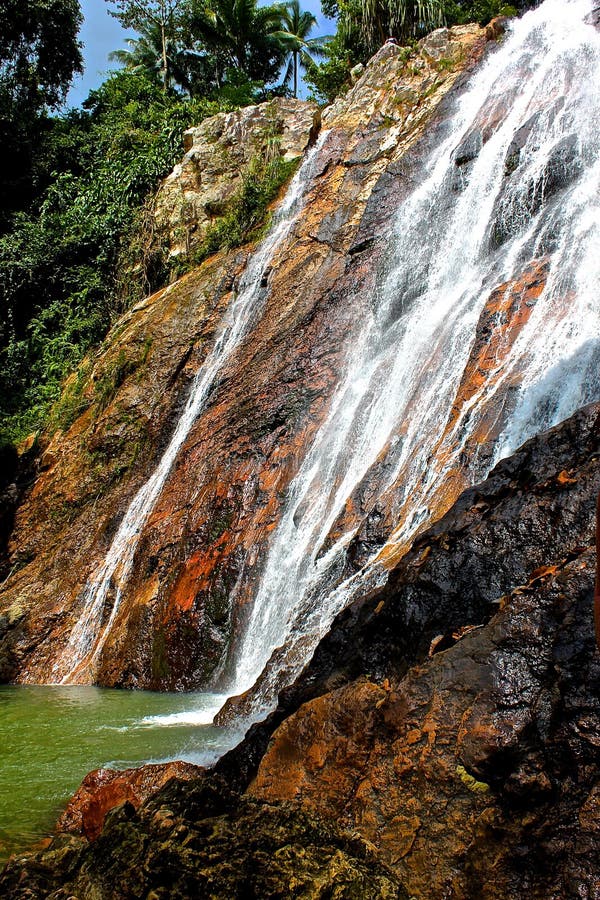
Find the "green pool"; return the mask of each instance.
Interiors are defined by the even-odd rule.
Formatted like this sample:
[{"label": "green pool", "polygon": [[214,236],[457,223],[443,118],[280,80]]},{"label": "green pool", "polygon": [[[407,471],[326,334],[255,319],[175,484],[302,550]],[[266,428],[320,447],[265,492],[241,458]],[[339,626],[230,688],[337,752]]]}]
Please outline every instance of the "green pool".
[{"label": "green pool", "polygon": [[181,759],[203,765],[210,764],[233,742],[230,733],[209,724],[225,698],[212,694],[171,694],[100,689],[92,687],[0,686],[0,865],[13,852],[25,848],[51,832],[57,816],[86,773],[101,766],[124,768],[147,762]]}]

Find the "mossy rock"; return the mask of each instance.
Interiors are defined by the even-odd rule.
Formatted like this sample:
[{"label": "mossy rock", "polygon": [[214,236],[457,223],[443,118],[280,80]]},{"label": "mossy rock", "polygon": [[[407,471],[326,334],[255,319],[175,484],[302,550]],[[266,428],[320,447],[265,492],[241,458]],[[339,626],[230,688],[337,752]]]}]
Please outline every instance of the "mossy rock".
[{"label": "mossy rock", "polygon": [[[58,849],[57,841],[23,867],[13,862],[0,879],[0,891],[5,899],[46,896],[56,890],[56,897],[93,897],[99,900],[133,900],[137,898],[235,900],[239,898],[323,900],[408,900],[408,895],[394,874],[383,864],[372,847],[353,834],[348,833],[291,803],[266,803],[233,794],[221,780],[209,777],[193,782],[171,782],[137,813],[129,802],[108,815],[103,832],[93,844],[76,849],[72,841]],[[57,849],[65,850],[68,856],[57,855]]]}]

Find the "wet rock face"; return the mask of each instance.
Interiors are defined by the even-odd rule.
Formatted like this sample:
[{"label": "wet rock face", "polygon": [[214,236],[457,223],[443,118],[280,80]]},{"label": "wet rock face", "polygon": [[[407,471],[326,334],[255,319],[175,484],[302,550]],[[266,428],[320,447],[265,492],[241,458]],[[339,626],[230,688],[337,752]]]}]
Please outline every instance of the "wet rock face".
[{"label": "wet rock face", "polygon": [[368,673],[380,681],[415,656],[425,657],[432,639],[466,625],[485,624],[502,596],[522,584],[527,584],[533,571],[567,558],[579,548],[592,546],[594,538],[596,498],[600,485],[600,406],[593,403],[559,426],[531,440],[509,458],[498,463],[486,481],[464,492],[448,514],[418,538],[404,559],[391,571],[387,585],[373,596],[353,605],[338,616],[305,672],[284,697],[302,696],[302,691],[321,693],[330,680],[349,679]]},{"label": "wet rock face", "polygon": [[287,160],[301,157],[319,130],[320,113],[316,104],[294,99],[278,98],[270,102],[215,116],[184,133],[185,156],[162,185],[156,201],[155,217],[158,239],[168,242],[170,255],[187,254],[201,243],[209,227],[225,213],[228,201],[238,190],[244,173],[252,159],[277,152]]},{"label": "wet rock face", "polygon": [[[598,813],[597,735],[600,724],[600,661],[595,653],[591,625],[591,588],[596,558],[588,551],[569,563],[548,568],[502,600],[503,608],[487,625],[466,633],[455,645],[410,670],[404,679],[379,682],[359,680],[308,703],[278,729],[249,792],[255,797],[294,799],[353,828],[381,849],[383,858],[398,874],[413,896],[432,898],[443,896],[497,898],[584,896],[597,883],[600,834],[593,819]],[[572,841],[582,849],[573,855]]]},{"label": "wet rock face", "polygon": [[600,493],[598,499],[596,525],[596,543],[597,565],[594,600],[594,612],[595,620],[596,640],[599,652],[600,650]]},{"label": "wet rock face", "polygon": [[[431,465],[444,466],[446,474],[428,500],[434,517],[443,513],[468,483],[466,472],[450,462],[459,456],[459,443],[462,438],[460,427],[461,417],[479,391],[486,391],[487,402],[473,405],[469,414],[469,436],[461,450],[463,458],[477,458],[482,469],[489,469],[495,450],[495,443],[502,430],[508,410],[512,409],[518,386],[518,375],[502,382],[503,368],[520,333],[526,325],[545,286],[548,267],[546,258],[532,259],[523,269],[520,277],[500,285],[491,292],[480,314],[470,354],[463,371],[445,427],[431,444]],[[362,514],[362,523],[349,545],[347,575],[360,569],[383,545],[398,523],[402,523],[410,511],[410,496],[402,503],[398,498],[407,466],[402,467],[390,487],[384,492],[373,491],[373,485],[380,481],[377,469],[390,464],[384,458],[376,466],[354,494],[332,530],[332,537],[339,536],[349,524],[348,518],[358,509]],[[406,544],[386,546],[380,557],[386,566],[392,566],[407,550]]]},{"label": "wet rock face", "polygon": [[[538,436],[494,470],[486,482],[464,493],[445,518],[424,533],[406,558],[394,568],[385,587],[340,615],[296,684],[282,693],[277,711],[216,765],[216,775],[185,783],[175,780],[137,809],[128,803],[108,815],[102,834],[89,846],[81,839],[57,837],[49,848],[28,861],[13,860],[0,880],[0,893],[8,898],[89,896],[146,897],[153,889],[157,896],[272,897],[320,897],[515,900],[595,896],[600,878],[600,770],[598,748],[600,729],[600,654],[596,651],[593,622],[595,509],[600,485],[600,404],[595,404],[546,434]],[[107,893],[123,883],[129,893]]]},{"label": "wet rock face", "polygon": [[340,616],[298,682],[280,696],[280,707],[264,725],[253,728],[244,744],[218,764],[229,776],[251,781],[249,793],[257,798],[295,800],[358,831],[378,848],[414,897],[500,898],[593,896],[600,878],[598,829],[600,701],[600,657],[595,646],[593,618],[595,555],[593,551],[596,497],[600,485],[598,404],[532,442],[496,468],[487,482],[465,493],[447,516],[422,536],[379,593]]},{"label": "wet rock face", "polygon": [[8,577],[11,572],[12,566],[9,549],[10,536],[14,527],[16,512],[27,490],[35,479],[37,472],[37,438],[33,435],[20,444],[18,448],[11,445],[3,445],[0,450],[0,580]]},{"label": "wet rock face", "polygon": [[[8,548],[12,575],[2,586],[2,632],[0,662],[3,677],[13,679],[36,644],[46,642],[30,672],[33,681],[57,680],[52,670],[59,650],[80,612],[82,580],[104,557],[121,518],[122,510],[158,462],[166,434],[170,434],[194,374],[212,344],[216,326],[231,297],[232,288],[246,257],[236,252],[213,260],[177,283],[176,288],[168,288],[139,303],[116,325],[106,348],[93,359],[85,362],[81,372],[68,382],[64,400],[65,429],[44,438],[37,459],[37,476],[18,512]],[[72,424],[69,404],[79,412]]]},{"label": "wet rock face", "polygon": [[[324,416],[344,362],[345,340],[367,310],[374,268],[391,226],[391,213],[407,185],[400,171],[408,152],[420,145],[425,126],[444,114],[444,101],[465,70],[473,67],[486,48],[484,31],[475,26],[452,29],[437,37],[444,65],[420,48],[411,55],[389,44],[374,58],[347,96],[328,109],[323,121],[330,134],[317,159],[304,210],[263,276],[260,325],[243,341],[223,369],[205,410],[191,429],[137,546],[131,577],[122,586],[122,604],[95,669],[81,676],[105,685],[175,689],[210,685],[226,674],[235,648],[231,639],[243,626],[268,538],[280,516],[282,498]],[[0,589],[0,614],[6,617],[0,652],[2,677],[24,681],[56,681],[69,669],[62,654],[74,624],[82,613],[85,582],[100,567],[131,499],[155,469],[186,400],[192,380],[213,345],[219,324],[235,295],[247,256],[246,251],[220,255],[135,308],[111,332],[105,345],[69,385],[61,430],[43,440],[39,477],[19,509],[8,549],[12,576]],[[307,140],[315,110],[308,104],[292,105],[291,119],[301,123],[280,134],[281,148],[294,155]],[[217,117],[199,128],[208,147],[238,132],[242,118]],[[251,154],[254,115],[260,132],[262,111],[254,111],[242,130],[249,142],[235,151]],[[199,132],[186,158],[186,172],[201,143]],[[115,584],[107,599],[105,621],[115,597]],[[368,252],[376,230],[381,245]]]},{"label": "wet rock face", "polygon": [[128,802],[135,810],[164,785],[173,779],[183,782],[199,777],[203,771],[200,767],[187,763],[177,761],[163,764],[155,764],[126,770],[100,769],[90,772],[85,778],[59,819],[56,827],[59,832],[85,836],[90,841],[94,840],[101,834],[107,812]]},{"label": "wet rock face", "polygon": [[496,249],[512,235],[524,229],[544,204],[549,204],[556,194],[567,187],[578,177],[582,169],[581,151],[577,135],[566,135],[555,147],[549,157],[546,167],[538,175],[523,182],[519,167],[520,153],[522,148],[518,144],[526,139],[523,133],[525,126],[517,134],[508,152],[505,167],[507,181],[505,193],[499,196],[490,241],[492,249]]},{"label": "wet rock face", "polygon": [[94,897],[100,900],[129,900],[133,898],[179,898],[207,897],[224,900],[301,897],[310,900],[333,897],[343,900],[408,900],[408,895],[395,876],[365,842],[291,803],[269,804],[236,796],[219,780],[205,779],[183,785],[172,783],[137,813],[129,803],[110,815],[102,835],[90,846],[74,838],[59,838],[40,861],[21,871],[18,861],[9,864],[0,880],[1,896],[14,899],[49,897],[64,900],[69,897]]},{"label": "wet rock face", "polygon": [[[377,682],[404,675],[413,661],[425,659],[434,639],[441,649],[454,643],[453,634],[466,626],[486,624],[501,598],[515,588],[528,583],[536,570],[577,556],[580,550],[593,545],[595,502],[600,485],[600,405],[592,404],[556,428],[526,443],[514,456],[499,463],[485,482],[464,492],[449,513],[416,540],[410,552],[391,569],[387,585],[339,614],[328,633],[321,641],[303,674],[280,694],[279,705],[266,722],[252,727],[244,744],[217,764],[228,777],[243,785],[252,779],[276,727],[302,705],[366,674]],[[583,625],[592,628],[590,616]]]}]

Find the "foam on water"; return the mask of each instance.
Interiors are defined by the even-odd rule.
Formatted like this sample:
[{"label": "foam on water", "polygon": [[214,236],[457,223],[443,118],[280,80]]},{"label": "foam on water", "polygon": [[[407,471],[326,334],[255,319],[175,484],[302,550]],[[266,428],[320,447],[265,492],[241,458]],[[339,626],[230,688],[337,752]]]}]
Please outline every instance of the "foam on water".
[{"label": "foam on water", "polygon": [[216,713],[220,710],[228,695],[205,695],[207,703],[200,708],[186,710],[176,713],[145,716],[134,724],[139,725],[157,727],[167,727],[185,725],[208,725],[212,723]]}]

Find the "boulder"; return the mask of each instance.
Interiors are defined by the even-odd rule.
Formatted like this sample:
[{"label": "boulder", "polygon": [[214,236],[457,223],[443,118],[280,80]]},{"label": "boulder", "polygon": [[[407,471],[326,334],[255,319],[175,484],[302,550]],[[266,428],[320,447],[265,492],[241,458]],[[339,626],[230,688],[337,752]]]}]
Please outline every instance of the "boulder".
[{"label": "boulder", "polygon": [[245,172],[253,159],[266,157],[273,152],[287,160],[300,158],[318,133],[320,114],[316,104],[290,98],[277,98],[269,102],[214,116],[184,133],[184,156],[161,186],[155,204],[156,240],[168,243],[170,255],[188,254],[201,243],[209,227],[217,222],[226,210],[228,201],[238,190]]},{"label": "boulder", "polygon": [[81,838],[65,836],[56,839],[40,861],[23,866],[23,860],[12,860],[0,878],[0,889],[5,900],[40,900],[51,895],[56,900],[72,897],[106,900],[211,898],[215,900],[244,900],[251,897],[271,900],[295,897],[311,900],[333,897],[342,900],[408,900],[408,895],[394,874],[378,858],[373,848],[357,835],[349,833],[292,803],[269,804],[235,795],[221,780],[204,778],[182,784],[172,783],[137,812],[129,802],[110,813],[101,836],[90,845]]},{"label": "boulder", "polygon": [[131,804],[135,810],[151,796],[173,778],[181,782],[197,778],[202,774],[202,768],[188,763],[176,761],[162,764],[153,764],[125,770],[117,770],[101,768],[88,773],[62,813],[57,824],[57,831],[67,833],[84,835],[90,841],[95,840],[102,830],[106,816],[111,810],[126,803]]}]

